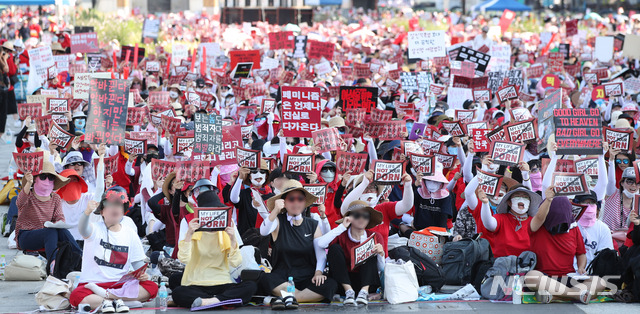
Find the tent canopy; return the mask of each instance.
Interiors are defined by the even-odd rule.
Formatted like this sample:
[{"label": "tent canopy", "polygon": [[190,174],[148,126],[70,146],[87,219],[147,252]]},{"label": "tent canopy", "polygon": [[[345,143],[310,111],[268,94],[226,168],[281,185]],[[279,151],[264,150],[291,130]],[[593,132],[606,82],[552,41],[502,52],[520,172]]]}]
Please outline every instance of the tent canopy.
[{"label": "tent canopy", "polygon": [[14,5],[18,6],[31,5],[51,5],[55,4],[55,0],[0,0],[0,5]]},{"label": "tent canopy", "polygon": [[517,12],[526,11],[531,11],[532,9],[528,6],[521,3],[515,0],[487,0],[471,8],[474,11],[483,11],[481,12],[490,11],[500,11],[509,10]]}]

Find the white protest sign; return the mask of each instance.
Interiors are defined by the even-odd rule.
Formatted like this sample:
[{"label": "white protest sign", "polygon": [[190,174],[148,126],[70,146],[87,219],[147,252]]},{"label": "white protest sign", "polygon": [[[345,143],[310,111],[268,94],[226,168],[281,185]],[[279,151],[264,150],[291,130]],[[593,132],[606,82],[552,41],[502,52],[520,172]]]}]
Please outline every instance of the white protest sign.
[{"label": "white protest sign", "polygon": [[56,55],[58,56],[53,56],[53,59],[58,73],[67,71],[68,73],[69,69],[69,63],[70,65],[69,59],[69,55]]},{"label": "white protest sign", "polygon": [[608,36],[600,36],[596,38],[594,56],[598,61],[604,62],[608,62],[612,59],[614,50],[614,37]]},{"label": "white protest sign", "polygon": [[463,105],[464,101],[469,100],[473,100],[473,89],[469,88],[449,87],[448,91],[447,102],[450,109],[463,109]]},{"label": "white protest sign", "polygon": [[623,56],[635,59],[640,59],[640,35],[627,34],[625,37],[624,41],[622,54]]},{"label": "white protest sign", "polygon": [[182,60],[187,60],[188,58],[188,47],[184,45],[178,44],[173,44],[172,47],[172,55],[171,59],[172,63],[175,67],[180,65]]},{"label": "white protest sign", "polygon": [[277,68],[279,65],[279,64],[278,60],[273,58],[265,57],[261,62],[261,69],[265,70],[269,70]]},{"label": "white protest sign", "polygon": [[408,40],[409,58],[414,59],[414,58],[425,59],[437,57],[442,57],[446,56],[445,43],[445,31],[417,31],[417,32],[408,32]]},{"label": "white protest sign", "polygon": [[47,78],[47,69],[55,65],[52,53],[50,46],[44,46],[28,50],[28,52],[30,63],[30,70],[27,86],[27,93],[30,94],[34,91],[39,87],[41,87]]},{"label": "white protest sign", "polygon": [[97,72],[95,73],[76,73],[74,81],[74,86],[73,97],[77,99],[83,99],[88,100],[89,96],[90,82],[91,78],[100,78],[111,79],[111,72]]},{"label": "white protest sign", "polygon": [[488,67],[487,71],[507,71],[510,69],[511,55],[511,47],[505,43],[501,45],[492,45],[489,52],[491,56]]}]

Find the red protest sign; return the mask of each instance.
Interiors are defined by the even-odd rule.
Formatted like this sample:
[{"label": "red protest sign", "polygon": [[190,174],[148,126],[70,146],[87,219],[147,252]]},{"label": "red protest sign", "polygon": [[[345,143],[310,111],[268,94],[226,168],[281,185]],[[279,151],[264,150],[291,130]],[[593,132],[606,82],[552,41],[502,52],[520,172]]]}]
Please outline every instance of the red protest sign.
[{"label": "red protest sign", "polygon": [[150,91],[147,99],[148,105],[152,108],[155,106],[159,105],[160,106],[164,106],[169,105],[170,101],[169,91]]},{"label": "red protest sign", "polygon": [[517,99],[518,97],[518,93],[514,85],[509,85],[498,90],[497,93],[498,101],[501,103],[507,100],[512,99]]},{"label": "red protest sign", "polygon": [[526,69],[526,74],[528,78],[538,78],[542,76],[544,72],[544,66],[541,64],[533,64],[531,67],[527,68]]},{"label": "red protest sign", "polygon": [[437,84],[434,83],[430,84],[430,89],[436,96],[441,95],[445,88],[445,85]]},{"label": "red protest sign", "polygon": [[28,116],[32,117],[32,119],[42,116],[42,105],[39,103],[18,103],[17,106],[20,121],[21,120],[25,120]]},{"label": "red protest sign", "polygon": [[47,111],[50,113],[65,113],[70,111],[69,108],[69,99],[65,98],[48,98],[46,99],[47,105]]},{"label": "red protest sign", "polygon": [[466,110],[456,109],[455,112],[455,120],[458,120],[459,122],[464,124],[472,122],[474,118],[475,111],[473,110]]},{"label": "red protest sign", "polygon": [[371,71],[370,66],[369,64],[355,63],[354,66],[353,70],[356,77],[361,78],[366,78],[370,77],[372,72]]},{"label": "red protest sign", "polygon": [[66,149],[71,142],[75,135],[69,133],[57,124],[57,123],[53,123],[48,133],[48,137],[50,144],[57,145],[65,149]]},{"label": "red protest sign", "polygon": [[193,136],[175,136],[174,138],[173,149],[173,153],[174,155],[179,154],[183,154],[188,153],[193,151],[195,139]]},{"label": "red protest sign", "polygon": [[[104,174],[112,174],[118,171],[118,160],[119,154],[110,157],[106,157],[102,160],[104,160],[105,170]],[[95,165],[98,165],[99,159],[100,158],[94,158],[93,160]],[[94,167],[95,173],[97,176],[97,167],[98,166]],[[156,162],[157,159],[152,160]],[[152,177],[157,178],[155,175]]]},{"label": "red protest sign", "polygon": [[246,149],[241,147],[236,147],[236,156],[237,162],[239,167],[243,167],[253,169],[259,169],[261,163],[260,161],[261,151],[255,150]]},{"label": "red protest sign", "polygon": [[374,179],[374,183],[385,185],[393,185],[398,184],[402,181],[402,177],[404,173],[404,161],[390,161],[376,160],[373,165]]},{"label": "red protest sign", "polygon": [[549,53],[549,55],[547,59],[548,69],[552,72],[562,72],[563,70],[564,64],[563,66],[565,56],[564,53],[560,52],[551,52],[553,53]]},{"label": "red protest sign", "polygon": [[330,42],[323,42],[312,40],[307,40],[307,49],[308,47],[307,55],[308,59],[312,60],[315,59],[321,59],[323,56],[327,60],[331,61],[333,59],[335,44]]},{"label": "red protest sign", "polygon": [[574,19],[575,20],[570,20],[565,22],[566,36],[569,37],[573,36],[578,34],[578,20]]},{"label": "red protest sign", "polygon": [[276,100],[274,99],[263,99],[261,105],[261,113],[271,113],[274,111],[276,104]]},{"label": "red protest sign", "polygon": [[605,140],[609,145],[610,148],[619,149],[623,152],[630,153],[634,146],[634,135],[633,131],[626,129],[617,129],[606,127],[604,127]]},{"label": "red protest sign", "polygon": [[194,209],[195,217],[198,219],[200,226],[196,231],[203,231],[207,232],[224,231],[227,227],[232,226],[232,207],[211,208],[205,207],[196,207]]},{"label": "red protest sign", "polygon": [[176,163],[172,161],[166,161],[158,159],[153,159],[151,164],[152,168],[152,177],[157,179],[158,180],[164,180],[168,174],[174,171],[176,167]]},{"label": "red protest sign", "polygon": [[488,140],[487,135],[490,131],[489,129],[474,129],[470,131],[473,142],[474,148],[474,152],[478,153],[479,152],[489,152],[490,145]]},{"label": "red protest sign", "polygon": [[615,97],[624,95],[624,90],[623,83],[621,82],[612,82],[610,83],[605,83],[602,85],[604,88],[606,98],[607,97]]},{"label": "red protest sign", "polygon": [[317,197],[317,200],[313,203],[316,205],[324,204],[326,200],[327,188],[327,184],[304,184],[303,187],[306,190],[311,194],[316,197]]},{"label": "red protest sign", "polygon": [[84,140],[88,143],[104,143],[110,145],[122,145],[125,137],[126,121],[126,116],[129,93],[129,85],[126,80],[104,79],[91,79],[89,95],[89,112]]},{"label": "red protest sign", "polygon": [[99,51],[99,47],[97,35],[94,31],[90,33],[71,34],[71,54],[82,53],[91,53]]},{"label": "red protest sign", "polygon": [[443,129],[447,130],[448,134],[454,137],[458,137],[466,135],[459,121],[447,121],[443,120],[442,123]]},{"label": "red protest sign", "polygon": [[375,108],[373,108],[371,112],[371,121],[374,122],[382,122],[391,120],[393,115],[393,112],[388,110],[382,110]]},{"label": "red protest sign", "polygon": [[491,143],[490,155],[494,163],[501,165],[512,166],[517,166],[522,159],[526,145],[508,141],[495,141]]},{"label": "red protest sign", "polygon": [[375,245],[376,247],[375,233],[369,236],[365,241],[352,248],[351,253],[351,270],[353,270],[367,261],[367,260],[376,256]]},{"label": "red protest sign", "polygon": [[442,145],[444,143],[441,142],[428,139],[423,139],[419,142],[425,154],[433,154],[438,153],[441,151]]},{"label": "red protest sign", "polygon": [[371,112],[372,108],[375,108],[377,104],[378,94],[378,88],[344,86],[340,86],[340,99],[343,103],[343,109],[345,110],[359,108],[364,108],[367,112],[367,113]]},{"label": "red protest sign", "polygon": [[505,33],[515,18],[516,16],[515,12],[511,11],[512,10],[505,9],[499,21],[499,25],[502,33]]},{"label": "red protest sign", "polygon": [[146,107],[129,107],[131,108],[127,108],[127,120],[126,124],[130,126],[139,125],[143,125],[148,115],[148,108]]},{"label": "red protest sign", "polygon": [[487,195],[492,196],[496,196],[499,192],[503,181],[503,177],[504,176],[486,172],[479,169],[477,169],[477,175],[479,184],[479,188],[481,188]]},{"label": "red protest sign", "polygon": [[35,175],[39,174],[42,171],[44,158],[44,152],[40,152],[30,153],[19,153],[13,152],[13,158],[15,162],[17,167],[22,173],[26,173],[30,172]]},{"label": "red protest sign", "polygon": [[271,32],[268,34],[269,40],[269,44],[270,50],[287,49],[294,49],[294,36],[292,31],[284,31],[282,32]]},{"label": "red protest sign", "polygon": [[553,174],[552,185],[557,196],[561,196],[580,195],[589,194],[590,191],[587,185],[585,175],[582,173],[562,173],[556,172]]},{"label": "red protest sign", "polygon": [[415,112],[415,103],[412,102],[408,103],[401,102],[397,102],[396,104],[395,102],[395,108],[396,112],[400,117],[400,115],[407,116],[413,116]]},{"label": "red protest sign", "polygon": [[436,160],[435,156],[431,155],[426,155],[410,153],[409,156],[412,168],[418,173],[420,173],[424,176],[428,176],[433,175]]},{"label": "red protest sign", "polygon": [[320,88],[282,86],[281,90],[282,100],[282,114],[281,127],[285,137],[304,137],[309,138],[312,136],[312,132],[320,129],[321,115]]},{"label": "red protest sign", "polygon": [[174,118],[164,115],[162,116],[161,117],[161,125],[164,130],[172,134],[174,134],[178,132],[182,121],[178,118]]},{"label": "red protest sign", "polygon": [[541,87],[546,88],[550,87],[554,88],[559,88],[561,83],[561,81],[557,75],[551,74],[546,74],[542,79]]},{"label": "red protest sign", "polygon": [[346,110],[346,112],[345,123],[349,125],[354,125],[358,122],[360,121],[364,121],[365,116],[367,111],[363,108],[356,108],[354,109],[350,109]]},{"label": "red protest sign", "polygon": [[312,132],[313,143],[317,148],[318,144],[320,149],[317,153],[322,153],[330,151],[335,151],[339,150],[341,145],[340,136],[336,127],[331,128],[327,128],[319,130]]},{"label": "red protest sign", "polygon": [[537,131],[538,130],[537,123],[537,119],[533,118],[527,120],[518,122],[513,122],[506,125],[504,127],[505,134],[508,141],[519,143],[528,143],[533,141],[537,141],[538,136]]},{"label": "red protest sign", "polygon": [[230,69],[235,69],[238,63],[253,63],[253,69],[260,69],[260,65],[261,59],[259,50],[236,50],[229,52],[230,64]]},{"label": "red protest sign", "polygon": [[315,164],[315,154],[285,154],[283,165],[283,169],[285,172],[294,173],[305,174],[313,172]]},{"label": "red protest sign", "polygon": [[384,141],[389,140],[395,140],[399,139],[403,137],[402,135],[407,133],[405,121],[401,120],[394,120],[392,121],[387,121],[381,125],[382,127],[378,135],[380,139]]},{"label": "red protest sign", "polygon": [[197,160],[199,161],[177,161],[175,170],[176,172],[176,180],[178,181],[195,182],[203,178],[210,178],[210,171],[209,169],[210,165],[209,161]]},{"label": "red protest sign", "polygon": [[124,146],[125,150],[128,154],[135,155],[144,155],[146,152],[146,147],[147,145],[146,140],[138,140],[129,138],[125,138]]},{"label": "red protest sign", "polygon": [[369,154],[363,153],[350,153],[339,150],[336,154],[337,175],[341,175],[348,171],[349,171],[353,174],[358,174],[363,172],[365,167],[366,162]]},{"label": "red protest sign", "polygon": [[211,166],[222,165],[230,165],[237,164],[235,149],[237,147],[242,147],[243,142],[241,132],[241,126],[237,125],[228,125],[222,127],[222,150],[221,154],[217,155],[211,155]]},{"label": "red protest sign", "polygon": [[158,137],[157,132],[153,131],[140,131],[136,132],[132,131],[129,135],[131,139],[140,140],[146,140],[148,145],[151,145],[158,146]]}]

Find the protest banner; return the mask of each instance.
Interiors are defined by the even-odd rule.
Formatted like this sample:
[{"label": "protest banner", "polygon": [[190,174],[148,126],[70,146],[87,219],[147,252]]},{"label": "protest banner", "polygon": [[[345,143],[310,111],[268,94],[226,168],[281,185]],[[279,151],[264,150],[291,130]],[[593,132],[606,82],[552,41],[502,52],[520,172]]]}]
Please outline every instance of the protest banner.
[{"label": "protest banner", "polygon": [[47,98],[47,111],[50,113],[64,113],[69,112],[69,108],[68,103],[69,99],[65,98]]},{"label": "protest banner", "polygon": [[367,113],[371,112],[372,108],[376,107],[378,96],[378,88],[364,87],[340,86],[340,99],[343,103],[343,107],[345,111],[349,109],[361,108],[365,109]]},{"label": "protest banner", "polygon": [[212,232],[219,231],[225,231],[227,227],[232,227],[232,207],[218,207],[218,208],[200,207],[194,208],[195,217],[199,219],[200,227],[196,231]]},{"label": "protest banner", "polygon": [[513,99],[517,99],[518,98],[518,94],[516,89],[514,85],[510,85],[505,87],[498,90],[496,95],[498,99],[499,102],[501,103],[507,100]]},{"label": "protest banner", "polygon": [[443,143],[441,142],[428,139],[423,139],[419,142],[425,154],[431,155],[432,154],[438,153],[441,151]]},{"label": "protest banner", "polygon": [[525,146],[526,145],[508,141],[499,140],[491,142],[490,155],[493,160],[493,163],[501,165],[512,166],[517,166],[522,160],[524,154]]},{"label": "protest banner", "polygon": [[286,137],[311,137],[313,131],[320,129],[321,112],[320,95],[320,88],[282,86],[282,116],[281,127]]},{"label": "protest banner", "polygon": [[280,32],[272,32],[268,33],[269,43],[270,50],[287,49],[294,49],[294,35],[292,31],[282,31]]},{"label": "protest banner", "polygon": [[439,57],[446,57],[445,40],[445,31],[415,31],[413,32],[409,32],[407,36],[408,44],[408,55],[410,59],[421,59],[425,60],[430,58]]},{"label": "protest banner", "polygon": [[400,74],[401,86],[402,90],[403,90],[408,93],[411,93],[419,91],[419,89],[416,78],[416,74],[415,73],[407,72],[403,72]]},{"label": "protest banner", "polygon": [[448,169],[452,168],[455,163],[457,156],[453,155],[445,154],[446,153],[433,152],[434,156],[435,156],[437,161],[441,163],[443,165],[443,169]]},{"label": "protest banner", "polygon": [[474,129],[469,132],[473,141],[474,148],[474,152],[476,153],[481,152],[489,152],[490,145],[488,140],[487,135],[490,131],[490,130],[485,128],[483,129]]},{"label": "protest banner", "polygon": [[124,147],[126,153],[133,155],[143,155],[146,153],[146,149],[147,145],[146,140],[138,140],[129,138],[125,138]]},{"label": "protest banner", "polygon": [[598,36],[595,40],[594,58],[599,61],[605,63],[609,62],[613,58],[614,48],[614,37],[610,36]]},{"label": "protest banner", "polygon": [[307,174],[314,171],[315,163],[315,154],[285,154],[283,165],[284,172],[303,174]]},{"label": "protest banner", "polygon": [[513,122],[508,124],[504,126],[504,129],[507,141],[519,143],[526,143],[533,142],[538,140],[537,127],[537,120],[534,118],[532,118],[527,120],[518,122]]},{"label": "protest banner", "polygon": [[127,107],[129,95],[129,83],[125,80],[103,79],[91,79],[91,83],[89,99],[89,112],[85,135],[85,141],[89,143],[104,143],[108,145],[122,145],[124,141],[126,125],[127,111]]},{"label": "protest banner", "polygon": [[483,171],[481,169],[477,169],[477,175],[479,184],[479,188],[483,190],[486,194],[493,197],[497,195],[500,191],[502,185],[503,177],[504,176],[496,174]]},{"label": "protest banner", "polygon": [[609,83],[605,83],[601,85],[604,87],[605,95],[606,97],[610,97],[623,96],[624,94],[624,90],[623,83],[621,82],[613,82]]},{"label": "protest banner", "polygon": [[335,44],[331,42],[322,42],[314,40],[307,40],[307,58],[311,60],[324,58],[328,60],[332,60],[334,54]]},{"label": "protest banner", "polygon": [[598,174],[598,157],[587,157],[578,160],[574,160],[575,172],[580,173],[587,174],[585,175],[593,176],[595,179]]},{"label": "protest banner", "polygon": [[602,123],[599,109],[595,108],[589,109],[554,109],[555,140],[558,146],[557,154],[599,155],[603,154],[602,147]]},{"label": "protest banner", "polygon": [[554,134],[554,125],[553,114],[555,109],[561,108],[562,90],[558,89],[547,96],[538,103],[538,134],[540,138],[540,141],[538,141],[538,151],[540,152],[546,148],[549,136]]},{"label": "protest banner", "polygon": [[351,251],[351,269],[352,271],[367,261],[367,260],[376,256],[375,246],[376,246],[375,234],[371,234],[365,241],[353,247]]},{"label": "protest banner", "polygon": [[623,152],[630,153],[634,146],[634,132],[630,130],[626,129],[617,129],[606,127],[604,127],[605,140],[609,145],[610,148],[619,149]]},{"label": "protest banner", "polygon": [[327,188],[327,184],[303,184],[303,188],[309,192],[311,194],[316,197],[317,197],[317,199],[314,203],[314,205],[319,205],[324,204],[326,200]]},{"label": "protest banner", "polygon": [[196,182],[200,179],[210,177],[210,165],[209,161],[197,160],[191,161],[177,161],[175,169],[176,173],[176,181],[184,181],[190,183]]},{"label": "protest banner", "polygon": [[236,157],[238,166],[251,169],[259,169],[261,164],[260,160],[261,156],[261,151],[255,150],[246,149],[242,147],[236,147]]},{"label": "protest banner", "polygon": [[420,173],[424,176],[429,176],[433,175],[434,171],[435,163],[435,156],[431,155],[427,155],[411,153],[408,155],[411,163],[411,167],[417,172],[415,173]]},{"label": "protest banner", "polygon": [[455,112],[455,120],[458,120],[460,123],[465,124],[472,122],[474,118],[475,110],[466,110],[456,109]]},{"label": "protest banner", "polygon": [[222,138],[222,116],[213,114],[208,115],[203,113],[194,113],[194,145],[193,150],[197,153],[210,154],[208,153],[219,154],[222,152],[223,139]]},{"label": "protest banner", "polygon": [[441,122],[443,127],[448,133],[450,135],[454,137],[458,137],[465,136],[465,133],[459,121],[448,121],[444,120]]},{"label": "protest banner", "polygon": [[565,21],[565,26],[566,36],[569,37],[573,36],[578,34],[578,20],[576,19],[572,19],[574,20]]},{"label": "protest banner", "polygon": [[34,176],[39,174],[42,171],[44,159],[44,152],[40,151],[41,152],[27,153],[22,153],[12,152],[13,158],[19,171],[25,174],[28,173],[32,173]]},{"label": "protest banner", "polygon": [[474,89],[472,90],[473,96],[473,100],[476,102],[490,102],[492,97],[490,89]]},{"label": "protest banner", "polygon": [[181,154],[188,154],[193,151],[194,145],[195,140],[193,136],[181,136],[177,135],[174,137],[173,146],[173,153],[174,155]]},{"label": "protest banner", "polygon": [[19,119],[23,121],[28,117],[30,117],[33,119],[37,117],[42,116],[42,105],[39,103],[18,103],[17,106],[18,111]]},{"label": "protest banner", "polygon": [[71,34],[71,54],[82,53],[93,53],[99,51],[99,45],[97,35],[95,32],[87,33]]},{"label": "protest banner", "polygon": [[146,140],[147,145],[153,145],[157,147],[158,145],[158,136],[157,132],[153,131],[133,131],[129,133],[130,138],[136,140]]},{"label": "protest banner", "polygon": [[554,172],[553,174],[552,183],[556,196],[586,195],[590,193],[586,180],[584,173],[566,173]]},{"label": "protest banner", "polygon": [[315,131],[312,132],[313,144],[317,147],[319,146],[320,150],[316,153],[322,153],[330,151],[336,151],[340,149],[340,145],[341,143],[339,134],[337,128],[333,127],[334,128],[327,128]]},{"label": "protest banner", "polygon": [[404,172],[404,161],[389,161],[375,160],[373,164],[374,179],[374,183],[385,185],[393,185],[401,183]]},{"label": "protest banner", "polygon": [[462,61],[469,61],[476,64],[476,72],[475,72],[477,76],[482,76],[486,70],[490,60],[491,56],[487,54],[462,46],[459,51],[458,55],[456,56],[455,60]]},{"label": "protest banner", "polygon": [[411,130],[410,130],[408,138],[410,140],[416,140],[421,137],[424,136],[425,130],[427,127],[427,125],[423,123],[414,123]]},{"label": "protest banner", "polygon": [[75,136],[69,133],[57,124],[57,123],[53,122],[47,136],[50,142],[49,145],[56,145],[64,149],[68,148],[68,147]]},{"label": "protest banner", "polygon": [[356,174],[363,173],[368,156],[368,154],[364,153],[351,153],[340,150],[336,152],[336,162],[337,168],[336,175],[341,175],[347,172],[351,172],[352,174]]},{"label": "protest banner", "polygon": [[[176,163],[173,161],[168,161],[157,159],[153,159],[151,164],[152,168],[152,176],[157,180],[164,180],[168,174],[174,171],[176,167]],[[113,156],[116,157],[118,156]]]},{"label": "protest banner", "polygon": [[381,140],[385,141],[389,140],[396,140],[404,137],[403,135],[407,133],[406,126],[406,122],[402,120],[394,120],[390,121],[386,121],[383,125],[378,136]]}]

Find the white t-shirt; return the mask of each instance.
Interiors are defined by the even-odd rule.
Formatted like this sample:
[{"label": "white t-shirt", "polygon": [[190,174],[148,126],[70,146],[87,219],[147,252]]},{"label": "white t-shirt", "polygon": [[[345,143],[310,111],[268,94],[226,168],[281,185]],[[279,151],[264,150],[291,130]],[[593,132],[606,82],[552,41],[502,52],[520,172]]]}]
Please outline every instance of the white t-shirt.
[{"label": "white t-shirt", "polygon": [[[587,263],[586,265],[587,267],[594,257],[597,252],[607,248],[614,249],[612,239],[611,232],[609,228],[605,223],[598,219],[593,226],[586,228],[578,224],[584,241],[586,251]],[[578,259],[574,258],[574,267],[577,271],[577,260]]]},{"label": "white t-shirt", "polygon": [[100,283],[117,281],[131,270],[131,263],[144,260],[145,256],[142,244],[136,232],[132,229],[123,225],[119,232],[107,231],[106,225],[103,222],[93,223],[93,233],[84,243],[82,266],[81,283],[91,282]]},{"label": "white t-shirt", "polygon": [[83,238],[78,231],[78,227],[80,216],[84,215],[84,211],[87,207],[88,202],[92,199],[94,193],[83,193],[80,198],[78,202],[74,204],[69,204],[63,200],[62,207],[65,218],[65,221],[68,225],[73,226],[69,231],[71,233],[75,240],[83,240]]}]

